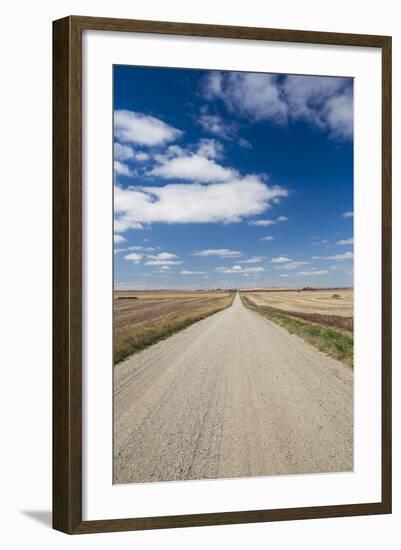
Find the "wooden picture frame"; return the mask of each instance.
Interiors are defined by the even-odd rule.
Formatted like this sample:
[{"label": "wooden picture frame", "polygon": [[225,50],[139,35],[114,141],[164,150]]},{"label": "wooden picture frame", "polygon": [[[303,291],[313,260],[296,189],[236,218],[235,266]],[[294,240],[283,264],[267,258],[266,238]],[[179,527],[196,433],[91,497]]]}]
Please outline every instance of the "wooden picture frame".
[{"label": "wooden picture frame", "polygon": [[[71,534],[261,522],[391,513],[391,37],[381,36],[209,25],[71,16],[53,22],[53,468],[53,528]],[[127,519],[82,520],[82,280],[82,213],[81,164],[82,90],[81,86],[82,50],[81,36],[83,30],[122,31],[126,32],[225,38],[364,47],[380,49],[382,58],[382,449],[382,496],[379,502],[298,508],[275,509],[158,517],[139,517]]]}]

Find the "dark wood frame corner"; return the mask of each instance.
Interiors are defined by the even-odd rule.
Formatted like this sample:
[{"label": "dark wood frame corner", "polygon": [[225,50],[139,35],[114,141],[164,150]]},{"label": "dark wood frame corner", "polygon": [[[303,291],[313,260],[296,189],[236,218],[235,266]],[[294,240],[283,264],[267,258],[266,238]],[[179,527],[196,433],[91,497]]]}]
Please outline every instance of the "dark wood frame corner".
[{"label": "dark wood frame corner", "polygon": [[[53,528],[71,534],[195,526],[260,522],[391,513],[391,37],[273,29],[98,18],[71,16],[53,22]],[[382,287],[382,495],[381,502],[360,504],[188,515],[82,521],[82,405],[81,356],[82,321],[81,172],[81,41],[82,31],[86,29],[179,35],[322,44],[380,48],[382,53]]]}]

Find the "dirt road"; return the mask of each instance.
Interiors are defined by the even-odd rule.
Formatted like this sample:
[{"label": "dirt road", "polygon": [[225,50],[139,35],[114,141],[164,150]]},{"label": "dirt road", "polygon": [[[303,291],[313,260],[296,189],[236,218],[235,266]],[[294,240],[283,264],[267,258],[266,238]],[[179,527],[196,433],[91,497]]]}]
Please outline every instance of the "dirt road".
[{"label": "dirt road", "polygon": [[319,352],[283,329],[245,308],[237,294],[231,307],[203,320],[115,366],[114,385],[114,482],[119,483],[306,473],[348,471],[353,468],[353,377],[351,369]]}]

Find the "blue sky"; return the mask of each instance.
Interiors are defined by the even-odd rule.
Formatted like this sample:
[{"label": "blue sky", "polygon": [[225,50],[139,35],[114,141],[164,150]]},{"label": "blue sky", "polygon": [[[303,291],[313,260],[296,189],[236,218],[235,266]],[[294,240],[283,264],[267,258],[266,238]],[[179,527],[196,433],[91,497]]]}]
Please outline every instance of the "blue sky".
[{"label": "blue sky", "polygon": [[180,288],[237,288],[271,286],[353,286],[353,80],[345,78],[116,66],[114,70],[114,273],[115,289]]}]

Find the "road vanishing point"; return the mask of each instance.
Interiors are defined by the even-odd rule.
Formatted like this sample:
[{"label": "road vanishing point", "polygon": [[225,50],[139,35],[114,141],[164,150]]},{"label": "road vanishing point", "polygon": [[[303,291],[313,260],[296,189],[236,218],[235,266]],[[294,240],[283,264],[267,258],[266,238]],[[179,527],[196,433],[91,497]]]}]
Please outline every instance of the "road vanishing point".
[{"label": "road vanishing point", "polygon": [[227,478],[351,471],[353,467],[353,374],[350,368],[318,351],[302,340],[244,306],[237,293],[231,306],[132,356],[114,367],[114,484],[159,481]]}]

